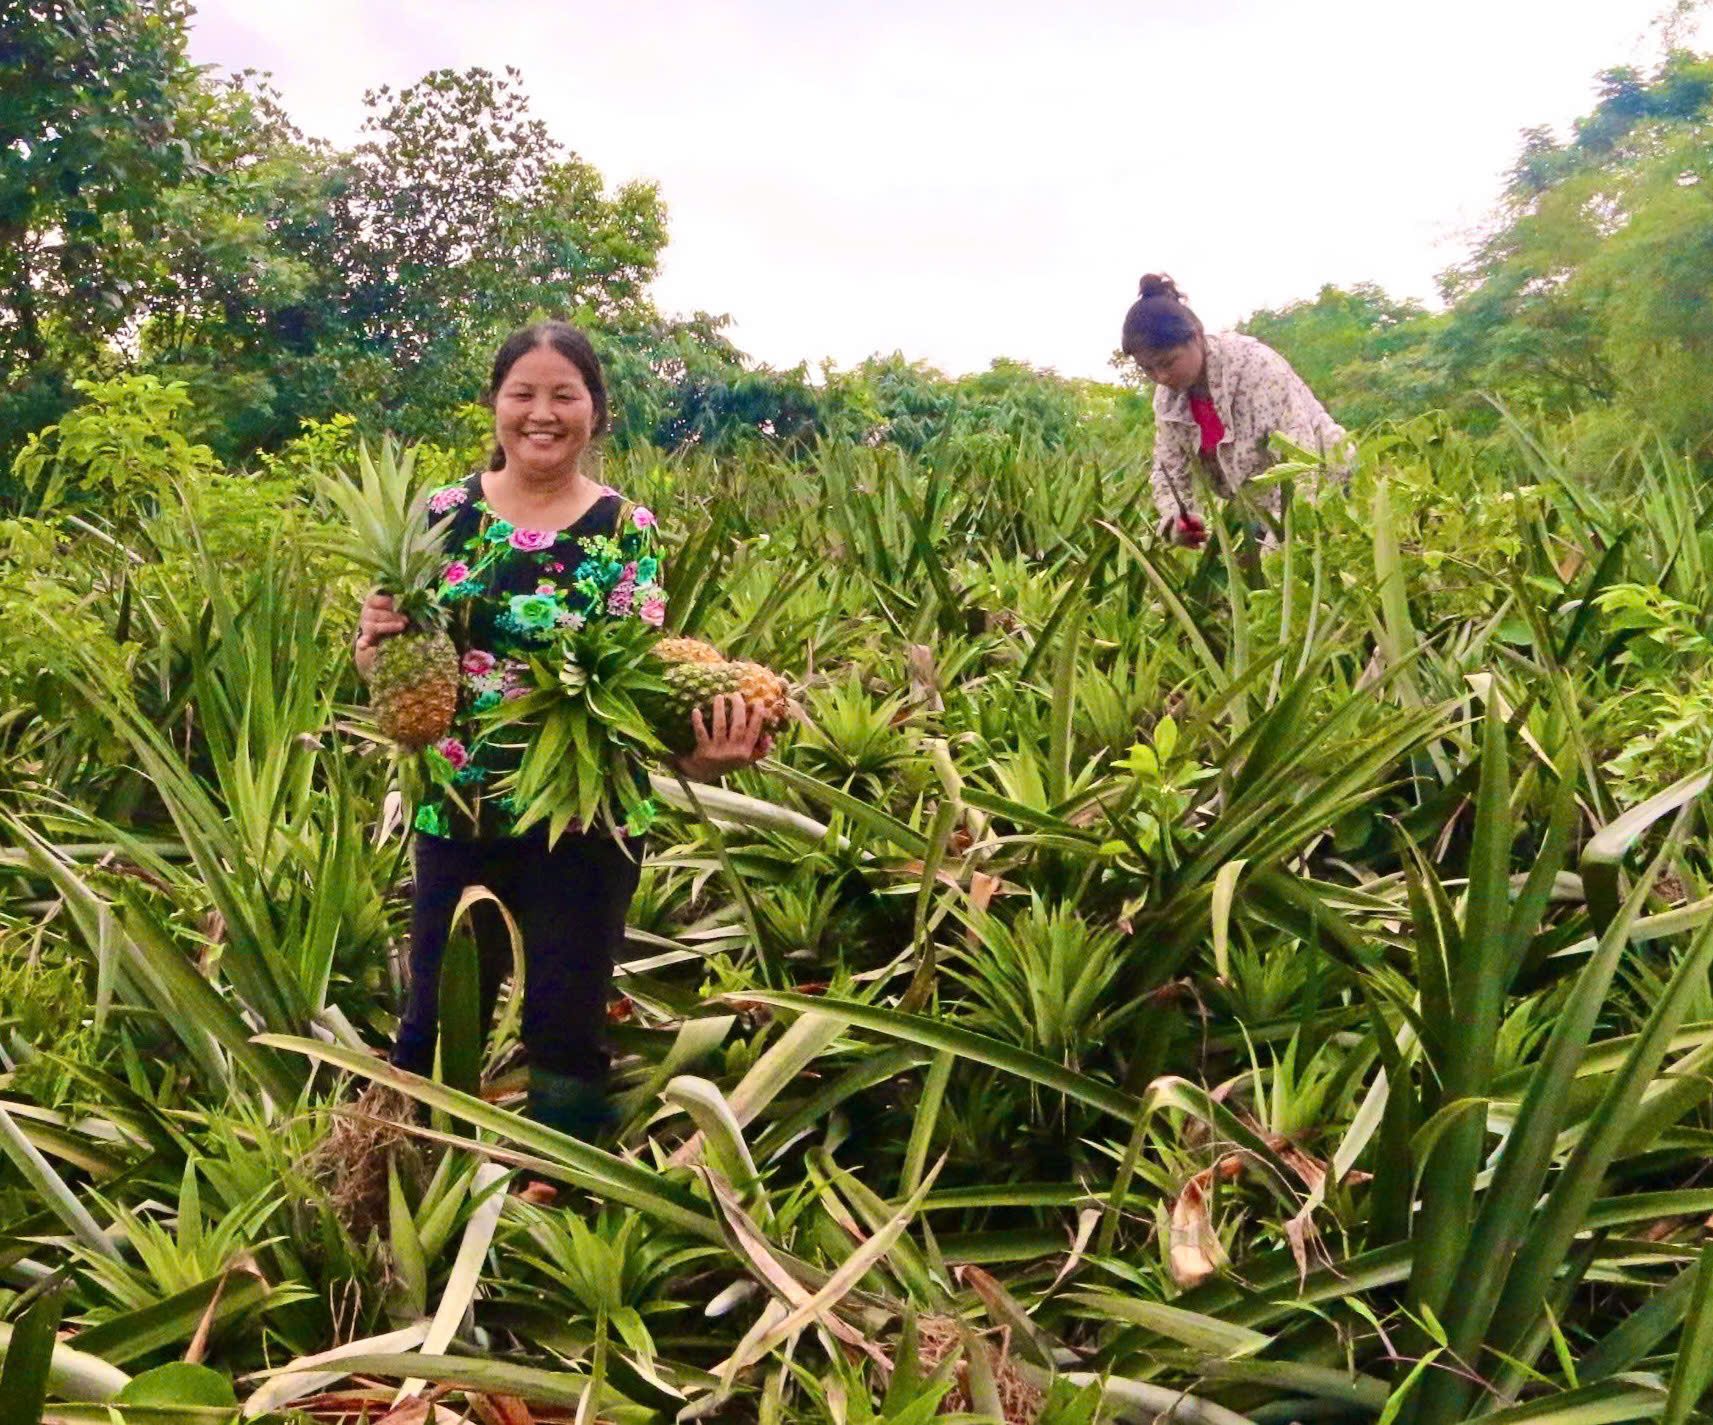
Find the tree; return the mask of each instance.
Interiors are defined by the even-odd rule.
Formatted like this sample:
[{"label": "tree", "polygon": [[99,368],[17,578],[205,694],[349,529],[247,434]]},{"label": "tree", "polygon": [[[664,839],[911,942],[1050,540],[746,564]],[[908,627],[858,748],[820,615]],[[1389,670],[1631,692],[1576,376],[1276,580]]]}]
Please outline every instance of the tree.
[{"label": "tree", "polygon": [[[516,73],[437,71],[399,92],[373,91],[364,142],[344,153],[298,132],[267,85],[248,73],[226,81],[200,75],[185,59],[185,0],[33,0],[0,41],[0,461],[71,404],[71,376],[134,369],[186,382],[204,438],[229,462],[282,444],[306,422],[349,410],[368,426],[433,434],[481,391],[493,347],[507,330],[540,314],[569,317],[638,352],[642,365],[666,364],[678,339],[646,297],[666,237],[664,208],[651,184],[628,184],[614,191],[531,116]],[[63,85],[35,82],[44,72],[69,76]]]},{"label": "tree", "polygon": [[[1315,299],[1255,312],[1237,328],[1279,350],[1339,420],[1358,425],[1392,412],[1375,408],[1374,395],[1385,386],[1374,381],[1373,366],[1404,365],[1404,358],[1422,345],[1427,328],[1427,313],[1419,303],[1392,298],[1375,284],[1359,283],[1345,290],[1329,284],[1321,288]],[[1359,389],[1368,399],[1355,399]]]},{"label": "tree", "polygon": [[813,385],[803,364],[783,371],[749,361],[724,333],[730,319],[699,312],[687,319],[658,319],[645,327],[624,329],[600,342],[611,385],[622,394],[616,443],[647,443],[671,450],[690,446],[724,452],[758,446],[797,452],[813,444],[827,429],[827,394]]},{"label": "tree", "polygon": [[1601,75],[1599,101],[1563,144],[1541,129],[1528,132],[1496,218],[1469,261],[1447,274],[1442,287],[1453,308],[1434,345],[1451,381],[1564,412],[1610,402],[1664,426],[1673,436],[1704,443],[1704,420],[1697,417],[1713,394],[1708,368],[1707,314],[1713,291],[1713,209],[1707,185],[1713,178],[1713,61],[1675,49],[1650,76],[1625,66]]},{"label": "tree", "polygon": [[644,297],[666,238],[664,209],[652,184],[628,184],[609,195],[598,172],[564,149],[530,113],[515,70],[499,78],[484,69],[437,71],[395,95],[386,87],[369,94],[368,138],[350,155],[351,183],[337,203],[353,340],[376,365],[376,399],[392,423],[408,431],[424,429],[480,390],[492,347],[506,331],[540,311],[613,329],[645,324],[652,313]]},{"label": "tree", "polygon": [[300,133],[284,114],[273,91],[250,74],[205,84],[191,99],[203,162],[197,175],[160,196],[155,270],[143,296],[138,355],[141,365],[187,382],[209,441],[227,461],[289,440],[307,420],[326,418],[369,385],[348,314],[349,281],[343,266],[347,234],[340,225],[338,203],[353,181],[350,159]]},{"label": "tree", "polygon": [[665,241],[664,211],[651,185],[630,184],[609,195],[598,171],[567,153],[530,115],[515,72],[500,78],[477,69],[435,72],[401,92],[372,91],[365,142],[344,154],[299,133],[270,90],[247,75],[197,94],[210,159],[206,175],[170,194],[162,270],[152,290],[143,356],[189,380],[207,422],[210,440],[227,459],[279,445],[307,421],[343,411],[409,435],[436,435],[483,387],[492,350],[507,331],[540,315],[569,317],[614,338],[643,339],[660,325],[645,293]]},{"label": "tree", "polygon": [[186,0],[10,0],[0,36],[0,455],[16,443],[17,433],[53,418],[69,399],[68,366],[92,361],[133,316],[135,291],[145,278],[158,216],[158,195],[197,165],[193,138],[182,123],[184,98],[197,81],[185,52]]},{"label": "tree", "polygon": [[829,371],[822,396],[826,428],[834,434],[871,443],[885,441],[931,461],[972,456],[1011,458],[1026,447],[1063,449],[1094,427],[1123,439],[1141,439],[1152,424],[1148,397],[1098,382],[1067,379],[1050,370],[1003,358],[995,360],[986,371],[953,378],[895,352],[889,356],[872,356],[848,372]]}]

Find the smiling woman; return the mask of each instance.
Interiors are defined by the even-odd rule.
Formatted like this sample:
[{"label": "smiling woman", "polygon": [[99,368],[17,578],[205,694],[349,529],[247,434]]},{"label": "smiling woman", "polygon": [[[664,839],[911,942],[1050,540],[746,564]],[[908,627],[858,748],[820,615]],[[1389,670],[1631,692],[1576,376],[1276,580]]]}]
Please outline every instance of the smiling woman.
[{"label": "smiling woman", "polygon": [[504,379],[489,389],[497,436],[489,467],[504,478],[508,471],[523,492],[534,486],[549,497],[579,485],[581,456],[595,436],[607,430],[608,400],[600,364],[586,336],[566,323],[548,322],[513,333],[495,357],[495,372],[505,371]]},{"label": "smiling woman", "polygon": [[[451,729],[429,754],[435,780],[416,809],[409,993],[392,1058],[401,1067],[427,1074],[434,1064],[441,965],[457,907],[468,888],[482,886],[502,900],[518,929],[524,956],[523,1040],[530,1063],[529,1111],[536,1119],[579,1137],[593,1137],[605,1122],[605,1055],[601,1045],[605,998],[639,872],[641,836],[574,828],[551,843],[543,828],[523,832],[505,782],[524,756],[515,727],[495,725],[486,713],[525,691],[529,660],[564,630],[599,620],[635,618],[658,629],[665,616],[656,516],[586,474],[583,456],[608,427],[608,396],[600,363],[586,335],[568,324],[551,320],[515,331],[497,352],[486,397],[494,416],[495,446],[487,469],[429,494],[428,511],[445,526],[445,564],[435,591],[458,654],[459,692]],[[691,778],[708,779],[761,758],[770,745],[761,719],[740,696],[716,700],[710,731],[695,717],[695,745],[676,765]],[[483,901],[470,910],[479,953],[479,1004],[486,1024],[512,962],[509,933],[493,903]],[[385,594],[377,594],[364,607],[357,656],[361,667],[373,664],[377,644],[408,626]]]}]

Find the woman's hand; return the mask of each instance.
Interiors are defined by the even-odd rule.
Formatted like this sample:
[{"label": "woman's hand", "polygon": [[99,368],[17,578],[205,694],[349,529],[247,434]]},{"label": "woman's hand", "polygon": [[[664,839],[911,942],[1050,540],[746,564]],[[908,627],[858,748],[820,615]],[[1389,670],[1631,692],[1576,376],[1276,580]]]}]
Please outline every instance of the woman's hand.
[{"label": "woman's hand", "polygon": [[409,626],[409,621],[395,611],[392,596],[385,593],[377,592],[370,595],[363,604],[359,620],[359,634],[355,646],[355,660],[360,673],[367,679],[381,642],[385,639],[404,632]]},{"label": "woman's hand", "polygon": [[711,727],[704,721],[701,709],[693,711],[691,721],[696,740],[694,750],[676,760],[677,769],[692,780],[710,781],[734,769],[756,763],[771,750],[772,738],[765,732],[763,715],[750,707],[741,695],[725,694],[715,698],[711,710]]},{"label": "woman's hand", "polygon": [[1175,544],[1192,549],[1200,549],[1207,542],[1208,530],[1203,521],[1195,515],[1184,513],[1171,518],[1167,522],[1166,536]]}]

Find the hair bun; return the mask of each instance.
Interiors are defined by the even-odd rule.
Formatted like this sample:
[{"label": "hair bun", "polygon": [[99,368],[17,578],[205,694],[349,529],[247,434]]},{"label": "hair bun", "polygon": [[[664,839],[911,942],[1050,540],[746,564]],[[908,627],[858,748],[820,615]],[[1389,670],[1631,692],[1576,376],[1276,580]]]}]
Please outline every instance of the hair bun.
[{"label": "hair bun", "polygon": [[1185,300],[1174,282],[1170,277],[1163,274],[1147,274],[1141,278],[1139,285],[1139,296],[1143,299],[1159,297],[1167,297],[1180,301]]}]

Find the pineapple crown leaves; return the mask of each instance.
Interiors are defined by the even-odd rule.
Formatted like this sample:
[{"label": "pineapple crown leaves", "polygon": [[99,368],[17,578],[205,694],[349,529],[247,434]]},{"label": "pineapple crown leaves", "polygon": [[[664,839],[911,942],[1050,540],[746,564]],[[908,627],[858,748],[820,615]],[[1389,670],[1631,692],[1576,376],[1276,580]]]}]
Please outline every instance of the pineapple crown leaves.
[{"label": "pineapple crown leaves", "polygon": [[315,490],[346,521],[346,529],[328,534],[327,548],[348,559],[374,578],[381,589],[393,595],[398,611],[414,621],[434,620],[433,588],[441,571],[444,545],[451,521],[435,526],[429,518],[426,483],[416,473],[414,449],[403,449],[390,437],[383,439],[377,458],[365,441],[358,446],[358,476],[315,474]]},{"label": "pineapple crown leaves", "polygon": [[671,669],[649,656],[659,634],[637,621],[596,619],[578,629],[563,631],[547,649],[529,659],[534,688],[526,697],[490,709],[483,718],[493,726],[532,721],[564,701],[587,703],[601,720],[620,727],[647,743],[646,726],[630,700],[636,692],[666,693],[670,687],[664,675]]}]

